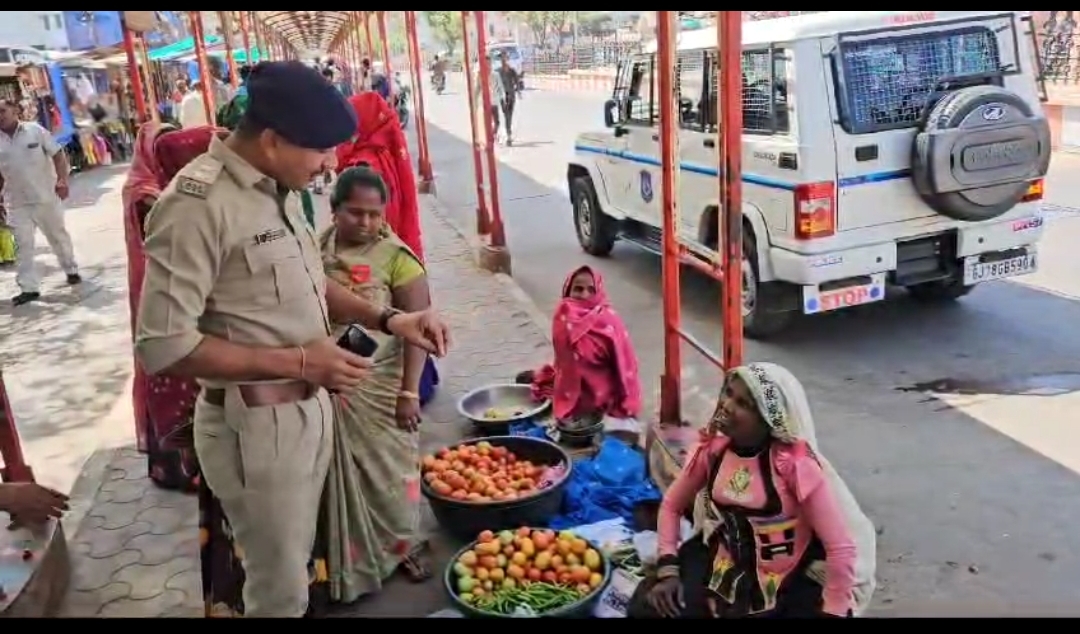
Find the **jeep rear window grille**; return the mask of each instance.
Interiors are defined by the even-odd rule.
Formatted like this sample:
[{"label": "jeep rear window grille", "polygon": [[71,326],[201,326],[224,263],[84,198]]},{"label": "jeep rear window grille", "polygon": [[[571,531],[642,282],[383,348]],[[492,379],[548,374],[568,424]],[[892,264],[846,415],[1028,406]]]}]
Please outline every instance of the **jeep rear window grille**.
[{"label": "jeep rear window grille", "polygon": [[920,120],[930,99],[941,87],[942,80],[979,76],[993,76],[1002,70],[997,37],[993,31],[985,27],[968,27],[954,30],[925,32],[899,37],[890,37],[842,43],[839,49],[843,93],[843,121],[849,132],[858,134],[881,130],[912,127]]}]

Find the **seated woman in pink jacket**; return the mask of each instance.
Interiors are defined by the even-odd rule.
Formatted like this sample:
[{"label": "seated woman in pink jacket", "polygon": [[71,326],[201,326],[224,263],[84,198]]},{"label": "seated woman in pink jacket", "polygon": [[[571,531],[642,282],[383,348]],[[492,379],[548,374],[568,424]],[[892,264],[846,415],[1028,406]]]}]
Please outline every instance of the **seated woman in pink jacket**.
[{"label": "seated woman in pink jacket", "polygon": [[[659,557],[657,574],[641,583],[629,605],[629,618],[780,618],[843,617],[859,615],[868,604],[874,587],[876,531],[831,465],[818,453],[811,412],[802,386],[790,372],[772,363],[742,365],[728,373],[718,406],[700,444],[664,497],[659,514]],[[681,519],[693,503],[696,533],[680,546]]]}]

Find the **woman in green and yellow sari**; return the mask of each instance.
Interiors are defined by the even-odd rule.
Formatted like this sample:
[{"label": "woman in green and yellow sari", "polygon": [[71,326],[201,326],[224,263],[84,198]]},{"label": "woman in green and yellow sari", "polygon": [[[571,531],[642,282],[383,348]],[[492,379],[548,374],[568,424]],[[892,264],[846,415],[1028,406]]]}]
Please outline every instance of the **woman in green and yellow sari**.
[{"label": "woman in green and yellow sari", "polygon": [[[352,392],[338,394],[334,452],[325,490],[321,540],[326,549],[331,601],[348,603],[380,589],[384,580],[399,570],[418,583],[431,575],[418,555],[424,545],[419,535],[420,513],[419,432],[420,414],[419,389],[426,353],[395,338],[372,332],[379,345],[370,377]],[[410,312],[430,306],[430,297],[425,269],[413,252],[387,228],[382,214],[388,197],[386,185],[376,173],[365,167],[351,168],[340,174],[331,195],[333,226],[320,239],[326,275],[369,300]]]}]

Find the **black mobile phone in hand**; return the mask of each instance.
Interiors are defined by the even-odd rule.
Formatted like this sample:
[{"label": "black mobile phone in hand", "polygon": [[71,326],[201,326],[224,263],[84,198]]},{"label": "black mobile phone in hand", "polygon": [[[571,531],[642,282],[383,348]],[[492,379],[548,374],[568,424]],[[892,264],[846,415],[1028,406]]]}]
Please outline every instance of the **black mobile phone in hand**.
[{"label": "black mobile phone in hand", "polygon": [[364,328],[357,324],[350,324],[337,341],[337,345],[343,349],[364,358],[370,358],[374,355],[378,348],[378,343]]}]

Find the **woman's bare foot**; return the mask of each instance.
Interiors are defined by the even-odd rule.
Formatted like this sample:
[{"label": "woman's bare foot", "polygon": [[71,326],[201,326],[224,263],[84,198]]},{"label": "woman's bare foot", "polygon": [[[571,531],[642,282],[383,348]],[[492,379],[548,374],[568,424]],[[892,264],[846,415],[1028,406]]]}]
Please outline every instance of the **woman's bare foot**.
[{"label": "woman's bare foot", "polygon": [[427,549],[427,544],[423,543],[418,545],[402,559],[399,569],[411,583],[423,583],[433,576],[429,566],[425,553]]}]

